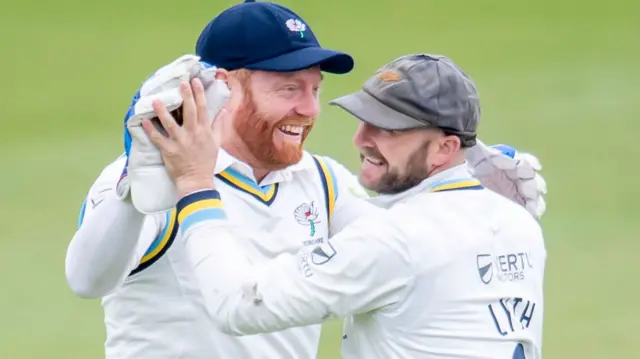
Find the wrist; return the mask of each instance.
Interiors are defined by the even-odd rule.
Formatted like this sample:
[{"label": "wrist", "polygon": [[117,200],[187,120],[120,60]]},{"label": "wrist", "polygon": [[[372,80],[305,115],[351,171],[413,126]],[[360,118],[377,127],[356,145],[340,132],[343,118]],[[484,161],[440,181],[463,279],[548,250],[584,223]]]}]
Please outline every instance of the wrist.
[{"label": "wrist", "polygon": [[215,186],[213,178],[199,177],[195,177],[193,178],[185,178],[177,179],[175,182],[179,198],[184,197],[192,193],[201,191],[206,190],[215,190]]},{"label": "wrist", "polygon": [[192,227],[196,224],[206,222],[211,223],[211,221],[215,222],[226,219],[226,215],[223,209],[222,201],[219,193],[215,190],[203,190],[185,196],[180,199],[176,205],[177,213],[177,218],[180,230],[183,235]]}]

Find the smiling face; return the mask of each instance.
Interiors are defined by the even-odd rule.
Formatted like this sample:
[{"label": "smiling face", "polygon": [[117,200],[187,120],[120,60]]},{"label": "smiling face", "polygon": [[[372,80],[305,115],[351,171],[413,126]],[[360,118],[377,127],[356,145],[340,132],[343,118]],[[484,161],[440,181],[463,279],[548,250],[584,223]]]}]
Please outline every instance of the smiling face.
[{"label": "smiling face", "polygon": [[441,130],[434,128],[423,128],[401,131],[389,131],[371,125],[365,122],[361,122],[354,136],[354,143],[360,152],[361,165],[359,180],[364,187],[380,194],[396,194],[414,187],[428,177],[441,170],[464,160],[464,154],[460,149],[460,141],[458,137],[445,135]]},{"label": "smiling face", "polygon": [[303,145],[319,113],[319,90],[322,79],[321,69],[314,68],[301,71],[283,73],[259,71],[242,71],[230,77],[228,82],[231,92],[230,103],[236,109],[232,127],[237,137],[241,139],[251,160],[243,159],[255,167],[271,170],[281,169],[299,162],[303,154]]}]

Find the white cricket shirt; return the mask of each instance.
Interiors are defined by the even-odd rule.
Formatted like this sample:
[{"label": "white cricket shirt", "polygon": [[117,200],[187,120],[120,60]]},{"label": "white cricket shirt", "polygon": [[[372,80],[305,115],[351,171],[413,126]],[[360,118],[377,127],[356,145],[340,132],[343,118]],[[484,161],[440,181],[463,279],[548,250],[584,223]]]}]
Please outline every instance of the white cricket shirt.
[{"label": "white cricket shirt", "polygon": [[[346,318],[342,351],[344,358],[373,359],[416,358],[541,359],[543,311],[543,281],[546,253],[541,227],[523,207],[483,187],[470,174],[465,164],[438,174],[402,194],[371,199],[382,208],[357,220],[327,242],[294,254],[282,254],[277,259],[264,263],[251,262],[237,244],[243,232],[225,219],[226,197],[210,191],[185,197],[178,203],[178,210],[187,226],[182,226],[188,257],[193,264],[209,310],[221,331],[237,335],[246,335],[320,323],[330,317]],[[233,291],[219,292],[211,284],[212,273],[241,272],[243,280]]]},{"label": "white cricket shirt", "polygon": [[[67,257],[67,276],[72,287],[101,287],[98,292],[106,292],[102,300],[107,332],[105,347],[107,359],[167,359],[270,358],[311,359],[316,357],[321,327],[316,324],[273,333],[244,337],[234,337],[216,330],[211,322],[183,246],[175,210],[156,216],[141,217],[133,234],[121,231],[122,235],[133,236],[132,247],[120,268],[108,268],[110,262],[99,263],[102,256],[110,256],[103,246],[111,240],[114,244],[118,235],[113,230],[115,217],[121,222],[135,215],[130,203],[119,202],[113,196],[113,190],[126,160],[121,158],[105,169],[90,191],[80,222],[80,227],[70,246]],[[216,171],[216,187],[224,195],[228,220],[239,228],[243,235],[233,242],[249,262],[256,264],[265,263],[283,253],[295,253],[302,248],[325,243],[330,235],[365,213],[372,206],[350,193],[353,186],[359,186],[351,173],[332,159],[305,153],[301,162],[284,170],[272,172],[258,185],[253,178],[251,168],[221,150]],[[210,273],[209,280],[212,288],[221,293],[235,289],[243,274],[231,271]],[[74,278],[78,281],[91,284],[72,284]],[[119,218],[112,211],[125,212]],[[90,298],[93,288],[84,290]]]}]

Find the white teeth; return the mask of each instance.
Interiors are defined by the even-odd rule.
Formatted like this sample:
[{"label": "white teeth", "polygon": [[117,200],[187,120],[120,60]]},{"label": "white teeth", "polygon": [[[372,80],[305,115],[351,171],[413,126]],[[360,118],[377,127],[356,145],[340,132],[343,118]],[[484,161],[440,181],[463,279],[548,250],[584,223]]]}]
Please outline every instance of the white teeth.
[{"label": "white teeth", "polygon": [[375,165],[381,165],[384,163],[380,160],[369,157],[365,157],[366,160],[371,163]]},{"label": "white teeth", "polygon": [[294,125],[282,125],[284,126],[280,126],[279,129],[285,132],[294,134],[298,135],[302,134],[304,128],[302,127],[304,126]]}]

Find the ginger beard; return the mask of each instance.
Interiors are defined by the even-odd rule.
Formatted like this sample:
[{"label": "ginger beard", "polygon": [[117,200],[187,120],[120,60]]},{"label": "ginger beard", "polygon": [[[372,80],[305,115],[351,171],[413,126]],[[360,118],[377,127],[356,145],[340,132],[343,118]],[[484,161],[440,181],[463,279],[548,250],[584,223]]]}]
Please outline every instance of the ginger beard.
[{"label": "ginger beard", "polygon": [[287,116],[275,122],[267,113],[259,110],[249,89],[245,87],[243,104],[239,109],[233,125],[235,132],[241,136],[246,147],[263,169],[278,170],[297,163],[301,160],[303,153],[303,145],[316,119],[300,116]]}]

